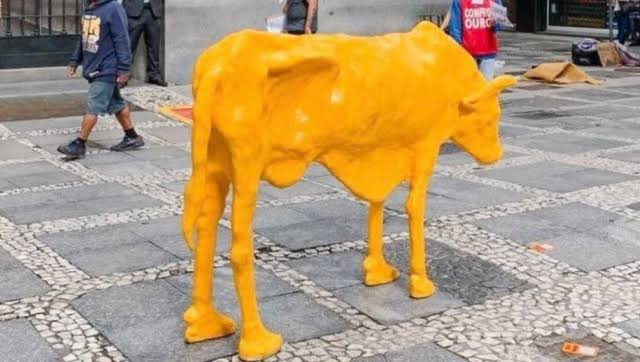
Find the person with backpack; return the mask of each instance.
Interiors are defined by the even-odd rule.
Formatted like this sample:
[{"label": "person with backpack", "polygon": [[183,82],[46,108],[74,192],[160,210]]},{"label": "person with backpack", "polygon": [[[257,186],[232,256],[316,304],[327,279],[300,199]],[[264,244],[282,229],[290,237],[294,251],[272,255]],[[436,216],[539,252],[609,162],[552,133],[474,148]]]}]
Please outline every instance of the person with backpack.
[{"label": "person with backpack", "polygon": [[491,7],[492,2],[502,5],[500,0],[453,0],[450,10],[449,34],[471,54],[476,61],[481,72],[487,80],[493,79],[495,71],[495,66],[498,49],[497,31],[500,31],[500,26],[496,24],[493,18]]},{"label": "person with backpack", "polygon": [[89,4],[82,19],[82,36],[76,50],[73,54],[67,71],[69,76],[73,76],[76,72],[78,65],[82,64],[83,76],[89,83],[86,111],[82,122],[79,136],[67,144],[61,145],[56,150],[72,159],[84,158],[86,151],[86,142],[100,115],[109,114],[114,114],[123,129],[125,134],[123,140],[109,149],[113,151],[125,151],[140,148],[144,145],[143,138],[137,134],[132,124],[130,110],[120,92],[120,88],[126,86],[130,76],[131,53],[126,14],[121,4],[116,0],[92,0]]}]

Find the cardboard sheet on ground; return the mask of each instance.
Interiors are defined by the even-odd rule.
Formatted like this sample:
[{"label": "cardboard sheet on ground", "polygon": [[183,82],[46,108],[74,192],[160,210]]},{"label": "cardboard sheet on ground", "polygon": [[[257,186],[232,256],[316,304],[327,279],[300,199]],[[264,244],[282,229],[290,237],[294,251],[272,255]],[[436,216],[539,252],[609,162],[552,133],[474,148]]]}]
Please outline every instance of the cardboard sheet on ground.
[{"label": "cardboard sheet on ground", "polygon": [[525,73],[524,77],[529,79],[540,80],[551,83],[565,84],[578,83],[586,83],[596,85],[600,85],[603,81],[594,78],[590,76],[573,64],[568,62],[558,62],[556,63],[543,63]]}]

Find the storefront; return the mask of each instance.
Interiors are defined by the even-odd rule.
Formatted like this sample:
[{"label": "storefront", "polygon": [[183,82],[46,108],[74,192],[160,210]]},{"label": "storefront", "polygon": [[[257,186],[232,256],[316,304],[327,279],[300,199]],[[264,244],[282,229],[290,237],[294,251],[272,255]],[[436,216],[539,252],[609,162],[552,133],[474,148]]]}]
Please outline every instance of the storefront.
[{"label": "storefront", "polygon": [[549,30],[557,30],[577,28],[587,28],[604,31],[608,28],[607,9],[607,0],[547,0],[548,15],[547,22]]},{"label": "storefront", "polygon": [[608,32],[608,23],[607,0],[502,0],[506,7],[507,6],[517,23],[522,23],[525,25],[518,30],[527,31],[541,31],[548,30],[560,32],[599,34],[604,34]]}]

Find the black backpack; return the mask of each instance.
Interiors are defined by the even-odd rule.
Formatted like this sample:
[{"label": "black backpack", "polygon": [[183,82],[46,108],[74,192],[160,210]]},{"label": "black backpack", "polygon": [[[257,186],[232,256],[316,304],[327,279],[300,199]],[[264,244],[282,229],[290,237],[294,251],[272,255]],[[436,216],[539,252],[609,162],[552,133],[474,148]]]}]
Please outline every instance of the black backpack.
[{"label": "black backpack", "polygon": [[592,39],[588,39],[588,38],[572,43],[572,63],[582,66],[600,66],[601,64],[597,49],[598,40]]}]

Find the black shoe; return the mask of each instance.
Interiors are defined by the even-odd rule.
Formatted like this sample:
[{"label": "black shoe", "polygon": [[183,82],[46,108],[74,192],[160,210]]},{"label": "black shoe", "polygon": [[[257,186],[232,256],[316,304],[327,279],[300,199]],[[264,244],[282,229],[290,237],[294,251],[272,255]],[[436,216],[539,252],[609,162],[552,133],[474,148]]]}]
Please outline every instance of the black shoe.
[{"label": "black shoe", "polygon": [[82,144],[76,139],[65,145],[61,145],[57,148],[58,152],[59,152],[67,156],[71,159],[81,159],[85,157],[86,151],[86,145]]},{"label": "black shoe", "polygon": [[145,144],[142,136],[138,135],[137,137],[132,138],[125,136],[121,142],[111,147],[110,150],[118,152],[131,150],[138,149],[144,146]]},{"label": "black shoe", "polygon": [[149,78],[148,83],[150,84],[154,84],[163,87],[167,87],[168,85],[168,83],[164,80],[161,78]]}]

